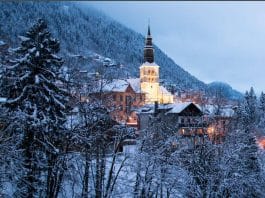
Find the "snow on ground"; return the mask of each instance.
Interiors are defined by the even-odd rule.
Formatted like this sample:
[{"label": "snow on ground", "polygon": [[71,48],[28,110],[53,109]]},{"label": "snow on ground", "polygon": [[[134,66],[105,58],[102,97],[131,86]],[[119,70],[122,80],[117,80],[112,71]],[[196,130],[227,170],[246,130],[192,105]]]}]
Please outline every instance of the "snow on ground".
[{"label": "snow on ground", "polygon": [[[116,174],[123,161],[126,160],[122,169],[118,177],[117,182],[116,188],[114,190],[115,197],[119,198],[130,197],[132,196],[134,183],[136,177],[136,173],[133,170],[131,165],[129,164],[133,163],[132,159],[132,155],[135,151],[135,145],[125,146],[125,152],[118,154],[115,165],[114,174]],[[59,198],[72,197],[80,197],[82,192],[82,181],[84,173],[84,169],[85,161],[84,156],[78,153],[76,153],[69,157],[70,166],[65,176],[65,180],[62,186],[62,190],[59,194]],[[90,171],[89,180],[89,195],[93,197],[95,191],[94,186],[95,180],[96,160],[92,160],[92,163],[89,170]],[[106,172],[105,176],[107,177],[113,159],[112,155],[106,158]]]}]

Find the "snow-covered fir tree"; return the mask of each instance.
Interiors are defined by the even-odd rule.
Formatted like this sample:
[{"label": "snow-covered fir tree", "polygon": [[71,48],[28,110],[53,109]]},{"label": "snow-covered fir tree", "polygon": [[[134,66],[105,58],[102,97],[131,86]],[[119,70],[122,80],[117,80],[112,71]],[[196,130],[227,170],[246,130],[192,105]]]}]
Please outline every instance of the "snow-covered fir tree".
[{"label": "snow-covered fir tree", "polygon": [[134,192],[133,190],[134,197],[173,197],[176,195],[185,196],[188,191],[187,186],[191,179],[188,173],[185,169],[179,162],[179,150],[182,150],[182,146],[178,138],[178,132],[175,127],[170,125],[158,117],[151,117],[149,127],[141,131],[140,140],[137,146],[137,151],[134,156],[135,162],[133,165],[136,175],[134,182]]},{"label": "snow-covered fir tree", "polygon": [[222,174],[220,183],[219,190],[220,195],[227,197],[262,197],[265,193],[263,187],[265,183],[258,154],[258,147],[256,141],[256,136],[257,128],[256,124],[258,119],[257,107],[257,100],[253,88],[251,88],[249,92],[246,92],[244,99],[237,112],[236,119],[232,123],[231,129],[227,135],[226,139],[223,145],[223,153],[220,165],[221,170]]},{"label": "snow-covered fir tree", "polygon": [[251,87],[249,92],[247,91],[246,91],[243,102],[240,106],[240,115],[242,120],[241,123],[244,128],[253,128],[253,125],[257,123],[258,117],[258,107],[257,98],[255,93],[253,87]]},{"label": "snow-covered fir tree", "polygon": [[[258,124],[259,128],[264,129],[265,125],[265,95],[262,91],[259,99],[258,107],[259,113],[259,122]],[[263,131],[263,135],[264,133],[265,131]]]},{"label": "snow-covered fir tree", "polygon": [[44,191],[48,192],[49,186],[45,190],[43,185],[44,179],[43,175],[46,175],[47,161],[49,158],[48,153],[58,153],[57,145],[62,137],[60,133],[66,118],[66,113],[67,93],[56,84],[60,79],[60,69],[63,63],[62,59],[55,55],[60,50],[60,45],[59,41],[53,38],[47,28],[45,20],[39,19],[37,23],[23,36],[20,36],[21,42],[21,46],[14,50],[17,56],[12,66],[7,66],[5,76],[7,80],[7,101],[5,105],[9,113],[20,115],[16,118],[22,121],[20,127],[22,141],[18,148],[22,149],[23,160],[21,164],[23,168],[18,178],[17,189],[16,195],[20,197],[35,197],[44,196]]}]

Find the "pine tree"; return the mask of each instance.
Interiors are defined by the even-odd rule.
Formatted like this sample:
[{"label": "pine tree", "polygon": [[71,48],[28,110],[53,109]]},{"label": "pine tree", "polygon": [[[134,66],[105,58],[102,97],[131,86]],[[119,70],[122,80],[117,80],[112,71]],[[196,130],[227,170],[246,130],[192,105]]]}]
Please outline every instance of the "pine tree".
[{"label": "pine tree", "polygon": [[[53,38],[47,29],[47,23],[40,18],[37,23],[27,32],[25,36],[20,36],[21,41],[21,46],[14,51],[19,58],[15,59],[12,66],[6,68],[6,78],[8,79],[7,94],[7,99],[6,106],[9,112],[14,112],[19,115],[18,119],[24,120],[21,130],[22,142],[19,148],[23,149],[23,155],[24,159],[22,163],[23,167],[23,171],[18,183],[18,189],[17,196],[22,197],[30,197],[39,196],[44,190],[38,187],[42,181],[40,181],[40,176],[46,165],[45,159],[45,152],[54,153],[58,152],[54,144],[58,143],[61,137],[59,132],[66,118],[66,109],[67,95],[65,91],[57,86],[57,81],[60,80],[60,69],[63,63],[62,59],[54,55],[59,52],[60,46],[59,41]],[[51,135],[54,138],[50,139]],[[50,140],[57,140],[55,141],[48,141]]]},{"label": "pine tree", "polygon": [[242,127],[244,127],[246,129],[252,128],[255,123],[256,125],[258,118],[258,108],[257,99],[253,88],[252,86],[249,92],[247,91],[244,98],[243,102],[241,105]]},{"label": "pine tree", "polygon": [[250,92],[246,92],[244,100],[241,104],[236,116],[240,119],[235,119],[235,122],[232,123],[232,127],[226,138],[226,139],[223,145],[224,150],[221,162],[222,176],[222,181],[220,187],[220,195],[227,197],[262,197],[264,193],[263,187],[265,183],[262,174],[262,170],[259,162],[258,153],[258,149],[256,141],[256,125],[258,118],[257,106],[257,102],[255,94],[253,88],[251,88]]},{"label": "pine tree", "polygon": [[264,129],[265,123],[265,94],[262,92],[260,96],[259,103],[259,125],[258,123],[259,127],[259,128]]}]

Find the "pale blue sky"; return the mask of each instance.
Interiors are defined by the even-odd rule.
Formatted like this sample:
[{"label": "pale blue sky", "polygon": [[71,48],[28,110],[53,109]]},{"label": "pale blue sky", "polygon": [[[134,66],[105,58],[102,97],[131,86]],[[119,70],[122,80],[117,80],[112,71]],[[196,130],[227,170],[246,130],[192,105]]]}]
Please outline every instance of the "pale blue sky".
[{"label": "pale blue sky", "polygon": [[101,2],[86,2],[85,5],[91,5],[102,11],[126,26],[136,31],[145,35],[147,30],[148,19],[150,18],[151,27],[154,43],[157,45],[178,64],[193,75],[207,83],[214,81],[221,81],[226,82],[239,91],[244,92],[252,85],[257,92],[264,90],[265,80],[265,2],[161,2],[120,2]]}]

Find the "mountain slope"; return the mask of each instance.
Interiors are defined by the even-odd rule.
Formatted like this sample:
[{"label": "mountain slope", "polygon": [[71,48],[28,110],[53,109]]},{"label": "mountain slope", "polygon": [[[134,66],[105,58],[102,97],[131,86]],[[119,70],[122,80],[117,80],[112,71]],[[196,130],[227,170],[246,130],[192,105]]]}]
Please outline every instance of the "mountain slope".
[{"label": "mountain slope", "polygon": [[[47,19],[49,28],[55,37],[61,41],[61,54],[65,57],[67,65],[75,65],[84,68],[91,68],[91,60],[77,59],[72,55],[77,55],[88,56],[94,53],[113,59],[119,64],[124,65],[121,69],[120,73],[125,77],[130,76],[134,77],[138,76],[139,67],[143,60],[143,56],[144,36],[127,28],[96,10],[91,8],[80,8],[77,3],[63,2],[39,2],[35,3],[31,2],[21,3],[6,3],[0,2],[0,38],[8,42],[14,47],[19,43],[17,36],[22,34],[39,18]],[[208,90],[208,86],[184,70],[156,46],[155,47],[155,60],[161,67],[161,78],[165,79],[167,82],[176,84],[179,89]]]},{"label": "mountain slope", "polygon": [[232,99],[240,99],[242,98],[242,94],[239,92],[233,89],[229,84],[222,82],[217,82],[217,81],[208,84],[208,93],[211,95],[215,95],[220,93],[225,97]]}]

